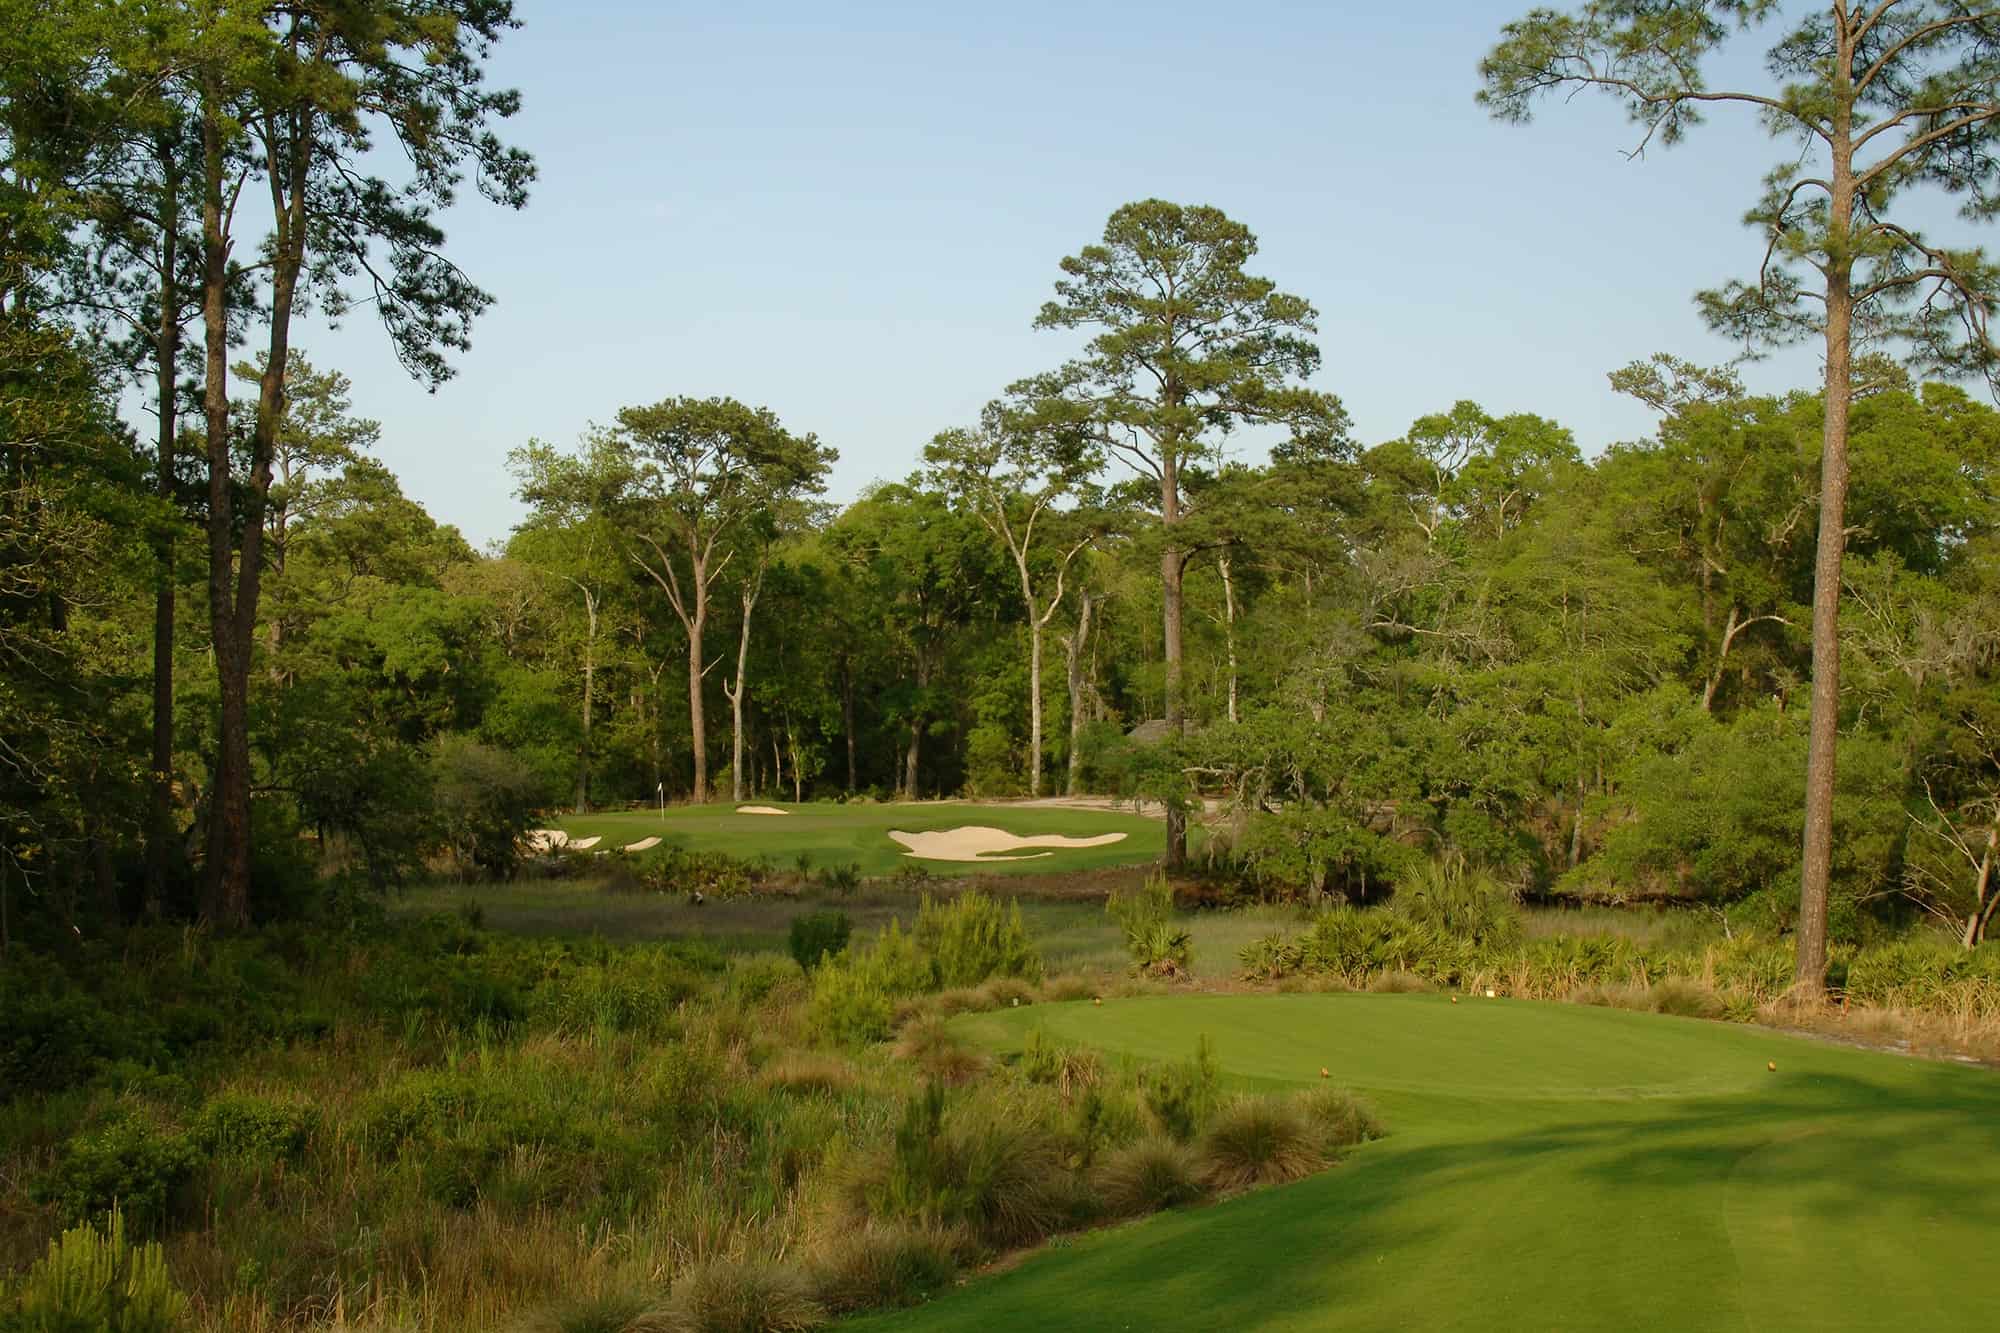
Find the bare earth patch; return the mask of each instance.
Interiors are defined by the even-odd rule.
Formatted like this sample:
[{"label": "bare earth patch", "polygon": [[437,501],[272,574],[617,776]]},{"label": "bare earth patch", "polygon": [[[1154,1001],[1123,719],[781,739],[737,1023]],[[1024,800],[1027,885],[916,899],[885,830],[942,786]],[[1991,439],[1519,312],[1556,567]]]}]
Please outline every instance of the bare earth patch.
[{"label": "bare earth patch", "polygon": [[1029,848],[1086,848],[1115,844],[1128,836],[1121,831],[1088,838],[1053,835],[1017,836],[1000,829],[984,826],[968,826],[955,829],[913,833],[891,830],[888,836],[907,849],[905,855],[912,858],[958,862],[974,862],[986,859],[1033,859],[1053,855],[1050,851],[1031,852],[1026,855],[1013,855]]},{"label": "bare earth patch", "polygon": [[750,815],[765,815],[780,816],[787,815],[791,812],[773,807],[765,806],[739,806],[735,813]]}]

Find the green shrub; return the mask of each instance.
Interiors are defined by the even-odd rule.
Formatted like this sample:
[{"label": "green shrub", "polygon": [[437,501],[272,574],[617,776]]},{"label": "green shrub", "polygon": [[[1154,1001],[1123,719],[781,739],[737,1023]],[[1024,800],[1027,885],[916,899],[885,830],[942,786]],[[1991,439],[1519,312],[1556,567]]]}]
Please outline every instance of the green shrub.
[{"label": "green shrub", "polygon": [[935,974],[929,960],[921,954],[913,937],[903,933],[894,920],[867,947],[853,948],[819,966],[813,974],[814,990],[811,1015],[816,1026],[830,1040],[851,1045],[880,1042],[892,1035],[897,1001],[933,988]]},{"label": "green shrub", "polygon": [[776,1264],[718,1260],[693,1268],[674,1283],[668,1305],[660,1315],[647,1316],[636,1322],[635,1332],[657,1333],[794,1333],[826,1324],[827,1309],[814,1299],[804,1275]]},{"label": "green shrub", "polygon": [[34,1185],[37,1200],[54,1205],[65,1223],[81,1223],[119,1209],[125,1222],[144,1235],[155,1231],[169,1221],[178,1194],[199,1163],[199,1152],[182,1133],[158,1129],[137,1118],[123,1118],[95,1131],[71,1138],[64,1144],[53,1167]]},{"label": "green shrub", "polygon": [[1091,1183],[1103,1211],[1113,1217],[1139,1216],[1197,1201],[1207,1193],[1194,1152],[1185,1144],[1163,1136],[1150,1136],[1104,1154],[1091,1173]]},{"label": "green shrub", "polygon": [[434,741],[429,759],[430,803],[446,845],[463,869],[494,878],[511,878],[521,859],[521,841],[532,824],[537,807],[546,795],[541,779],[528,764],[512,754],[460,734],[444,734]]},{"label": "green shrub", "polygon": [[822,886],[843,896],[850,896],[858,890],[862,878],[860,864],[852,862],[824,868],[819,874],[818,879]]},{"label": "green shrub", "polygon": [[996,977],[1040,982],[1045,967],[1025,928],[1018,900],[1005,908],[984,893],[970,892],[943,904],[924,896],[914,934],[919,947],[930,957],[935,975],[934,988],[972,986]]},{"label": "green shrub", "polygon": [[1107,913],[1118,925],[1136,972],[1159,976],[1184,976],[1192,966],[1192,941],[1190,933],[1172,923],[1174,904],[1172,890],[1164,875],[1153,874],[1139,890],[1129,892],[1114,890],[1107,901]]},{"label": "green shrub", "polygon": [[1210,1041],[1204,1033],[1198,1040],[1196,1053],[1188,1060],[1149,1067],[1141,1072],[1140,1082],[1146,1109],[1163,1132],[1177,1141],[1187,1142],[1197,1135],[1213,1110],[1218,1096],[1219,1071]]},{"label": "green shrub", "polygon": [[1316,1126],[1296,1103],[1270,1098],[1240,1096],[1216,1111],[1199,1142],[1198,1153],[1203,1179],[1218,1190],[1296,1180],[1325,1167],[1327,1159],[1317,1140]]},{"label": "green shrub", "polygon": [[705,992],[705,983],[677,949],[635,946],[615,952],[603,961],[588,963],[556,978],[538,992],[541,1014],[560,1031],[569,1034],[606,1031],[658,1034],[665,1031],[677,1006]]},{"label": "green shrub", "polygon": [[10,1295],[0,1287],[0,1327],[25,1333],[174,1333],[191,1325],[192,1312],[187,1298],[172,1284],[160,1246],[152,1241],[135,1247],[126,1241],[124,1216],[113,1208],[103,1232],[90,1225],[68,1230],[50,1244],[46,1257],[34,1265]]},{"label": "green shrub", "polygon": [[220,1094],[205,1105],[194,1123],[191,1139],[204,1153],[262,1161],[296,1161],[303,1153],[309,1138],[320,1122],[318,1112],[312,1107],[239,1092]]},{"label": "green shrub", "polygon": [[949,1031],[943,1018],[936,1015],[921,1015],[904,1025],[896,1050],[897,1056],[914,1063],[930,1078],[948,1085],[964,1084],[984,1073],[991,1063],[985,1055]]},{"label": "green shrub", "polygon": [[851,926],[845,911],[823,911],[801,914],[790,922],[789,941],[791,955],[803,971],[810,973],[825,956],[838,956],[846,949],[850,938]]},{"label": "green shrub", "polygon": [[870,1224],[841,1233],[823,1247],[810,1267],[810,1281],[817,1300],[838,1315],[871,1309],[917,1305],[950,1287],[957,1274],[956,1241],[952,1234],[933,1228]]},{"label": "green shrub", "polygon": [[106,1063],[144,1051],[131,1023],[116,1018],[96,997],[75,988],[56,967],[17,949],[0,970],[0,1101],[26,1095],[59,1092],[86,1082]]},{"label": "green shrub", "polygon": [[1352,1091],[1334,1087],[1320,1087],[1295,1095],[1294,1102],[1313,1129],[1317,1147],[1329,1158],[1336,1157],[1344,1149],[1383,1137],[1385,1130],[1372,1105]]},{"label": "green shrub", "polygon": [[1514,892],[1484,870],[1471,868],[1461,856],[1413,863],[1397,877],[1393,909],[1406,918],[1476,947],[1505,947],[1520,940],[1521,918]]}]

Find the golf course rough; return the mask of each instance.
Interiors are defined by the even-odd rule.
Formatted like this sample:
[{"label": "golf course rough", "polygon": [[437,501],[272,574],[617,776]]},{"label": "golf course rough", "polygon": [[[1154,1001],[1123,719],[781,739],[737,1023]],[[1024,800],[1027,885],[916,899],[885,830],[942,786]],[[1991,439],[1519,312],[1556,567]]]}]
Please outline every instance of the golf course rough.
[{"label": "golf course rough", "polygon": [[1331,1170],[1297,1184],[1085,1235],[919,1309],[860,1323],[868,1329],[1692,1329],[1967,1329],[2000,1327],[2000,1073],[1888,1055],[1738,1026],[1578,1006],[1436,996],[1355,994],[1153,998],[1026,1007],[955,1019],[956,1030],[1002,1052],[1020,1049],[1029,1031],[1149,1060],[1185,1058],[1206,1033],[1228,1082],[1265,1091],[1318,1084],[1321,1066],[1377,1103],[1391,1133]]}]

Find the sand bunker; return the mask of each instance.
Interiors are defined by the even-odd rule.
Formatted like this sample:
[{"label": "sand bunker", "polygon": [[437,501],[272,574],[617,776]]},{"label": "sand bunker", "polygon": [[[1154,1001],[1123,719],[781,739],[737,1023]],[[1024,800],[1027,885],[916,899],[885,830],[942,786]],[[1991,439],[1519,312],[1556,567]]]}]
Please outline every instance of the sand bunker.
[{"label": "sand bunker", "polygon": [[624,846],[622,850],[629,853],[646,851],[658,845],[663,840],[658,836],[651,836]]},{"label": "sand bunker", "polygon": [[773,807],[765,806],[739,806],[735,812],[739,814],[756,815],[787,815],[791,812]]},{"label": "sand bunker", "polygon": [[587,851],[597,846],[602,840],[602,836],[595,836],[589,838],[567,842],[568,849],[578,851]]},{"label": "sand bunker", "polygon": [[1000,829],[982,826],[970,826],[955,829],[913,833],[890,830],[889,836],[907,849],[905,855],[913,858],[959,862],[973,862],[989,859],[1035,859],[1052,855],[1049,851],[1030,852],[1026,855],[1008,855],[1028,848],[1084,848],[1108,845],[1122,841],[1127,835],[1121,832],[1091,837],[1071,837],[1063,835],[1016,836]]},{"label": "sand bunker", "polygon": [[562,848],[568,845],[569,837],[564,831],[557,829],[535,829],[527,832],[524,840],[530,851],[539,854],[545,854]]}]

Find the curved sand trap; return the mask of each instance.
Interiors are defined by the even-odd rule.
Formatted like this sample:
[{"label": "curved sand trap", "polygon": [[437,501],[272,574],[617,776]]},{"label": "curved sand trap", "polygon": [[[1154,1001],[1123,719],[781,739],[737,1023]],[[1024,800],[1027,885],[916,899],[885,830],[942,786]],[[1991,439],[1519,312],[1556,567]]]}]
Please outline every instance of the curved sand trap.
[{"label": "curved sand trap", "polygon": [[601,835],[584,839],[567,842],[568,849],[578,851],[587,851],[597,846],[602,840]]},{"label": "curved sand trap", "polygon": [[569,837],[564,831],[557,829],[535,829],[527,832],[523,838],[530,851],[539,854],[544,854],[563,848],[569,844]]},{"label": "curved sand trap", "polygon": [[913,858],[959,862],[973,862],[990,859],[1035,859],[1052,855],[1049,851],[1034,852],[1024,856],[1007,855],[1028,848],[1086,848],[1112,844],[1124,840],[1127,834],[1120,832],[1090,837],[1071,837],[1064,835],[1017,836],[996,828],[981,826],[969,826],[956,829],[914,833],[890,831],[888,836],[906,848],[905,855]]},{"label": "curved sand trap", "polygon": [[791,812],[773,807],[765,806],[739,806],[735,813],[750,815],[771,815],[780,816],[787,815]]},{"label": "curved sand trap", "polygon": [[650,836],[639,841],[624,846],[622,850],[629,853],[646,851],[658,845],[662,839],[658,836]]}]

